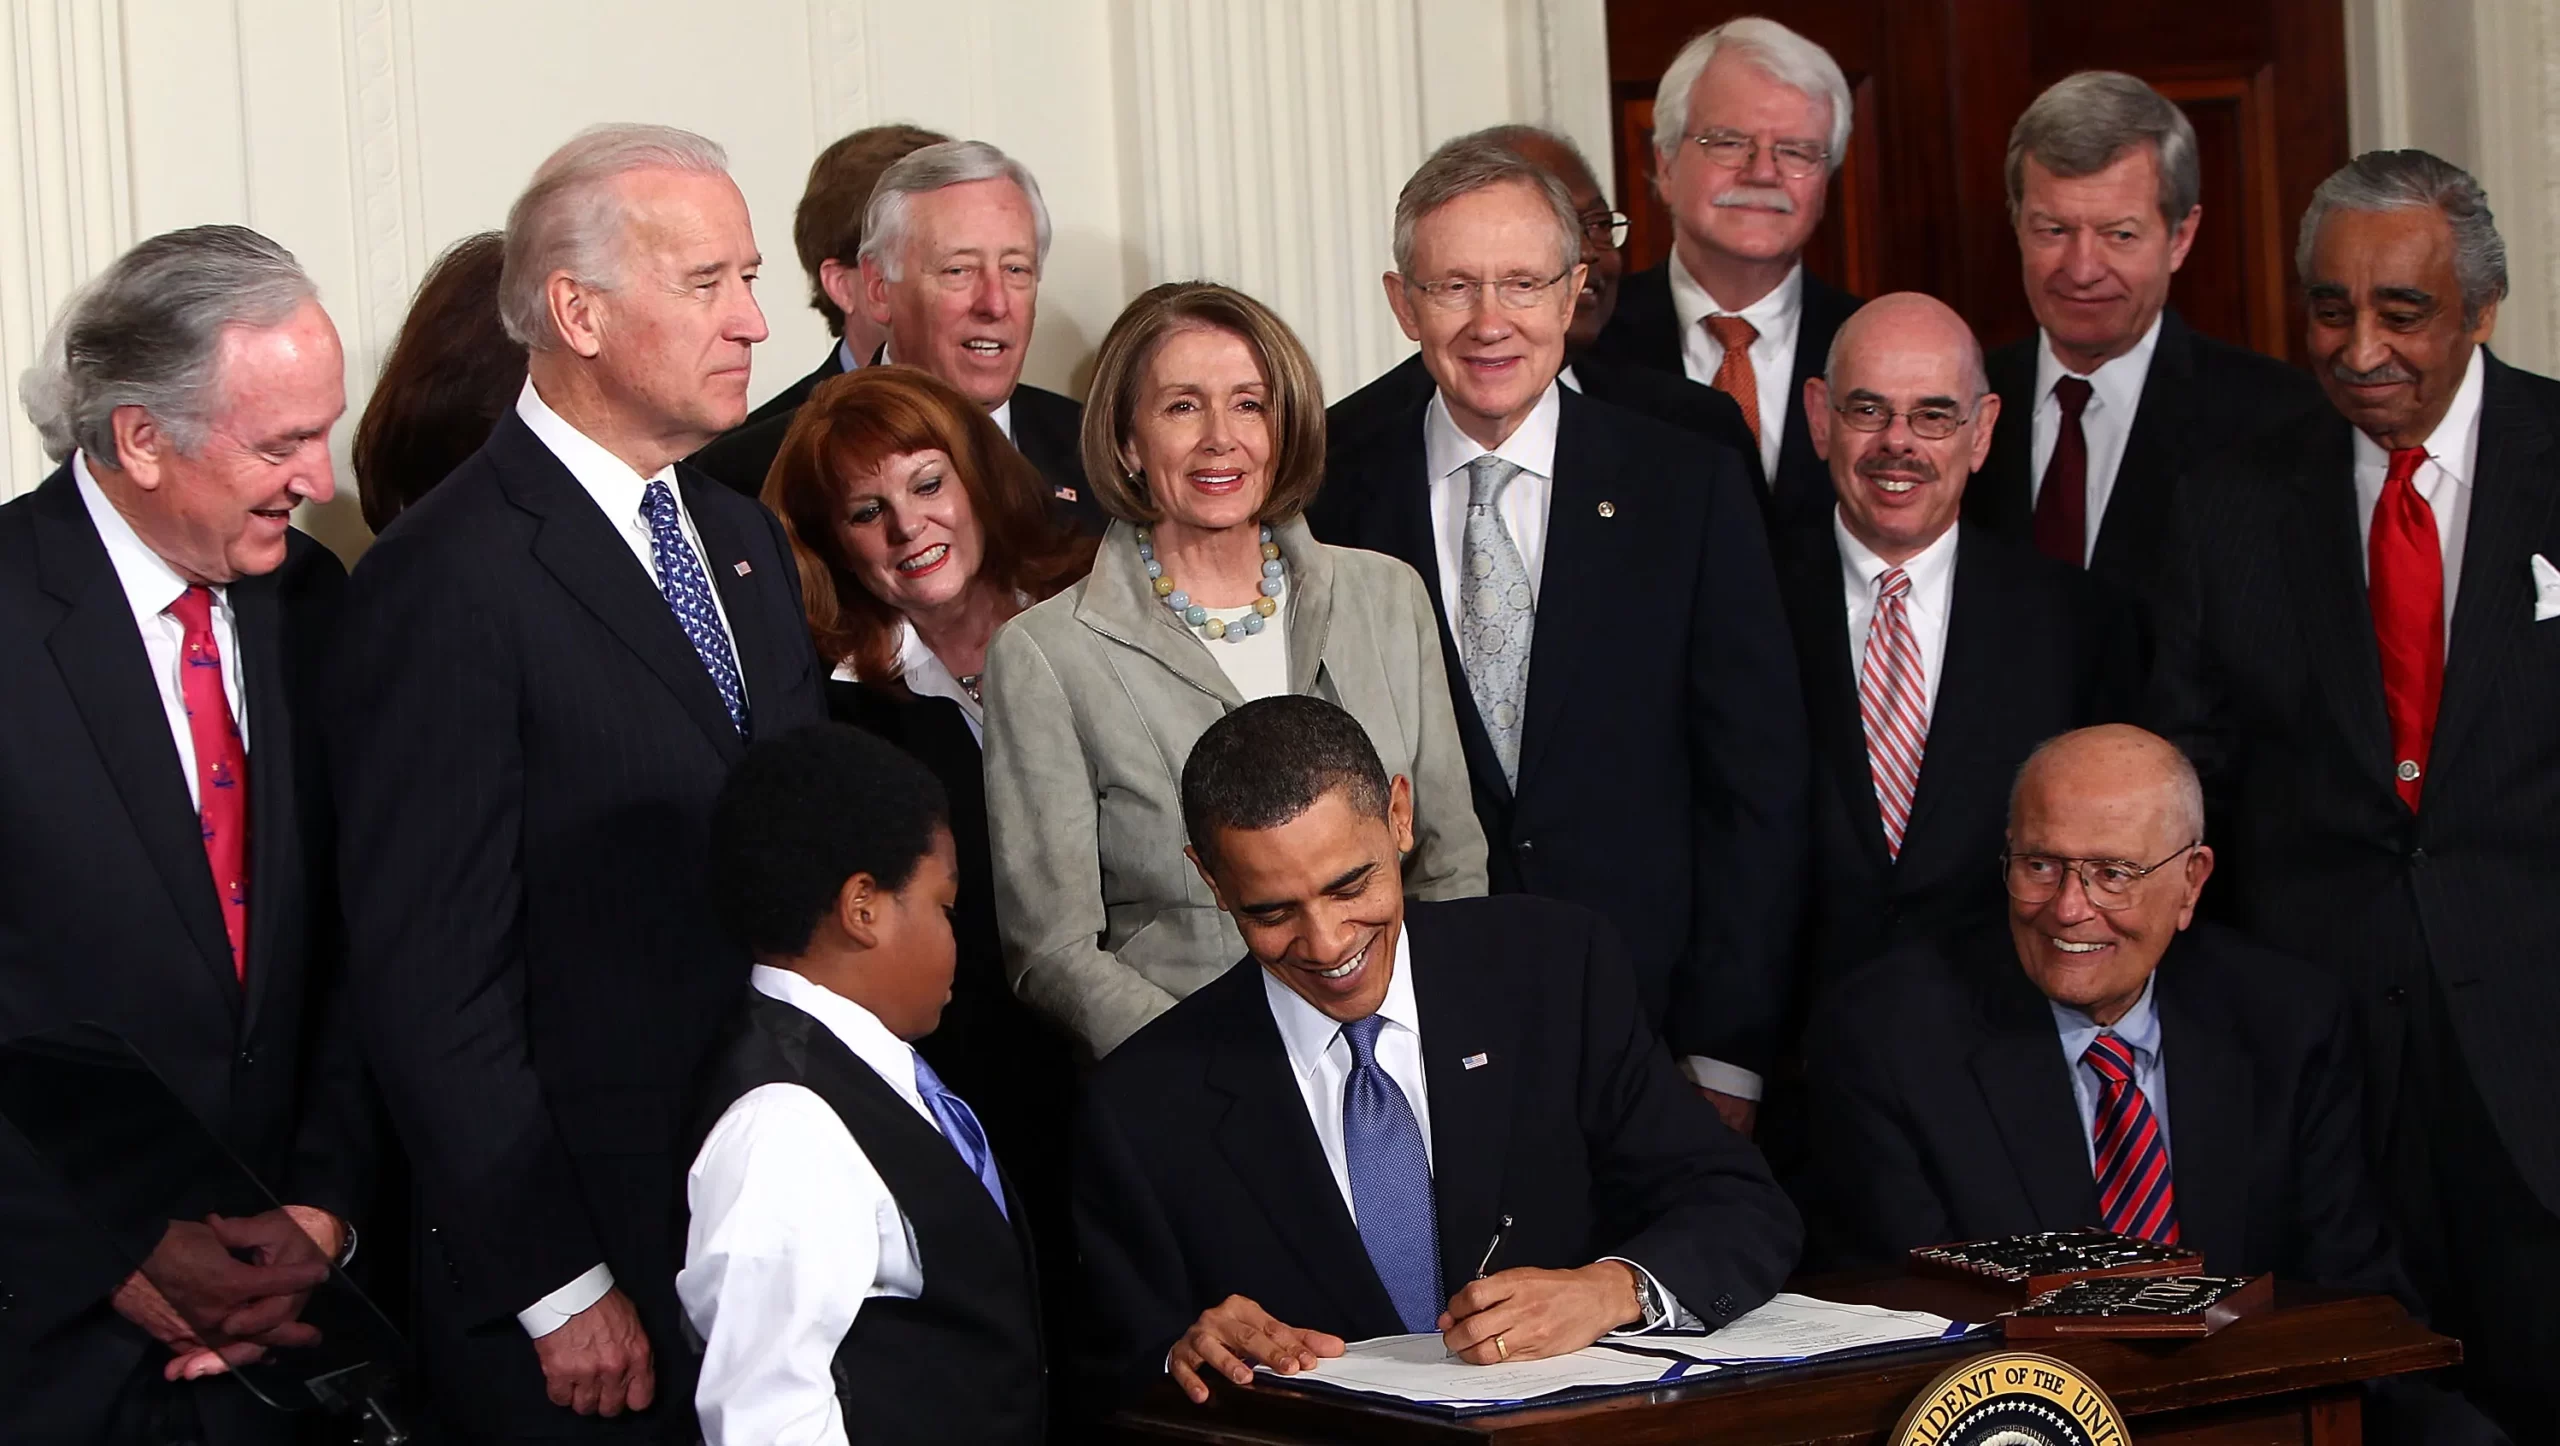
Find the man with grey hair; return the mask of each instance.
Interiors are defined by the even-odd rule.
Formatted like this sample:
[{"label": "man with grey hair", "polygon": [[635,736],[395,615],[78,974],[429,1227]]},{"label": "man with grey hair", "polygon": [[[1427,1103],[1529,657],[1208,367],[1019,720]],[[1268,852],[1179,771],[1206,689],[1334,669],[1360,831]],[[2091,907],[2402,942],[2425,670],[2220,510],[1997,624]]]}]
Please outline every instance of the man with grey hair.
[{"label": "man with grey hair", "polygon": [[1463,137],[1436,150],[1399,194],[1386,299],[1436,385],[1375,431],[1373,445],[1340,456],[1309,522],[1325,541],[1397,555],[1423,575],[1436,605],[1493,888],[1581,902],[1611,919],[1629,944],[1649,1018],[1734,1125],[1747,1131],[1789,994],[1796,913],[1803,886],[1806,752],[1791,653],[1745,465],[1729,448],[1558,385],[1581,275],[1582,223],[1557,177],[1508,146]]},{"label": "man with grey hair", "polygon": [[480,451],[380,538],[353,575],[340,642],[331,759],[345,808],[343,860],[357,1002],[371,1061],[418,1176],[420,1357],[440,1412],[474,1440],[547,1438],[582,1428],[569,1413],[619,1418],[610,1433],[636,1440],[693,1440],[688,1349],[674,1292],[686,1083],[743,989],[750,960],[716,923],[698,878],[712,800],[751,737],[780,735],[825,715],[790,550],[776,518],[677,461],[745,415],[749,347],[766,333],[752,290],[760,262],[745,205],[715,144],[664,126],[604,125],[579,134],[542,164],[509,213],[500,309],[530,356],[526,389]]},{"label": "man with grey hair", "polygon": [[[289,1423],[218,1373],[243,1350],[214,1332],[229,1312],[271,1297],[282,1314],[347,1244],[371,1151],[359,1062],[343,1033],[315,1027],[336,962],[324,795],[311,743],[316,656],[336,615],[345,574],[330,552],[290,525],[295,507],[334,496],[328,432],[344,410],[341,343],[308,278],[281,245],[239,226],[203,226],[150,238],[124,254],[68,302],[21,394],[58,468],[33,491],[0,507],[0,800],[0,1039],[95,1023],[124,1038],[247,1167],[293,1204],[275,1216],[208,1229],[201,1206],[149,1201],[147,1218],[100,1222],[57,1193],[14,1132],[0,1137],[0,1440],[290,1441]],[[118,1159],[138,1179],[190,1180],[194,1159]],[[244,1268],[232,1248],[270,1248],[273,1264]]]},{"label": "man with grey hair", "polygon": [[2464,1338],[2467,1388],[2523,1439],[2547,1439],[2560,1399],[2560,1111],[2560,1058],[2542,1025],[2560,1011],[2560,727],[2560,570],[2560,383],[2507,366],[2486,350],[2506,288],[2506,257],[2485,197],[2471,175],[2431,154],[2410,150],[2363,154],[2321,183],[2303,220],[2297,264],[2307,294],[2307,346],[2330,405],[2267,432],[2184,479],[2163,577],[2152,713],[2200,766],[2235,880],[2233,911],[2249,929],[2339,973],[2371,1039],[2374,1132],[2413,1269],[2441,1327]]},{"label": "man with grey hair", "polygon": [[1833,503],[1830,480],[1812,446],[1802,384],[1819,371],[1834,332],[1860,302],[1803,271],[1802,253],[1824,214],[1830,181],[1845,155],[1854,116],[1852,96],[1839,66],[1823,48],[1773,19],[1743,16],[1707,31],[1687,42],[1663,74],[1653,112],[1657,184],[1674,229],[1673,253],[1663,264],[1628,277],[1615,315],[1595,343],[1595,353],[1685,376],[1733,396],[1752,431],[1770,527],[1821,526]]},{"label": "man with grey hair", "polygon": [[2074,74],[2048,89],[2017,119],[2006,160],[2009,205],[2037,334],[1990,353],[1988,371],[2009,418],[1966,501],[1967,520],[2094,573],[2137,596],[2151,585],[2178,475],[2197,462],[2317,403],[2316,385],[2292,365],[2194,332],[2167,303],[2173,275],[2184,262],[2202,219],[2196,140],[2185,113],[2134,75],[2096,71]]}]

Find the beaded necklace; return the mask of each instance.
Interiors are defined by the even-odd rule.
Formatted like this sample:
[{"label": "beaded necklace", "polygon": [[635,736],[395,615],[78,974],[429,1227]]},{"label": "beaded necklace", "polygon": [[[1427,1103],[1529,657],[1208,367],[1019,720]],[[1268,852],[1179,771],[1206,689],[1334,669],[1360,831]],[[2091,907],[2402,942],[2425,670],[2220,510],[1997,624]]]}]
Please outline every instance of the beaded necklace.
[{"label": "beaded necklace", "polygon": [[1251,611],[1231,627],[1225,620],[1210,616],[1208,609],[1197,603],[1169,577],[1155,555],[1150,529],[1137,529],[1137,548],[1154,592],[1185,625],[1198,630],[1205,639],[1238,642],[1263,631],[1278,609],[1278,600],[1285,591],[1285,566],[1269,525],[1259,528],[1263,575]]}]

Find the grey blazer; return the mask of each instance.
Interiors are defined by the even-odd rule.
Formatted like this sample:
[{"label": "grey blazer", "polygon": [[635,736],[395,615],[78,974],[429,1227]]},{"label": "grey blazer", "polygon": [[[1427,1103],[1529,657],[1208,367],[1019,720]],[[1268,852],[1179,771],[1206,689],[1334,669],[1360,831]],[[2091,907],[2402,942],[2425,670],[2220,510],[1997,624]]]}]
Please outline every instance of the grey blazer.
[{"label": "grey blazer", "polygon": [[[1086,580],[1019,615],[997,632],[986,657],[984,754],[998,914],[1008,974],[1019,997],[1072,1032],[1097,1057],[1244,956],[1242,939],[1187,859],[1177,789],[1188,751],[1211,724],[1244,701],[1205,643],[1155,599],[1128,523],[1113,523]],[[1338,703],[1362,722],[1389,772],[1412,780],[1417,845],[1405,863],[1407,895],[1432,901],[1486,893],[1486,846],[1473,810],[1435,617],[1420,578],[1401,560],[1317,543],[1301,519],[1272,528],[1289,570],[1286,623],[1291,689]]]}]

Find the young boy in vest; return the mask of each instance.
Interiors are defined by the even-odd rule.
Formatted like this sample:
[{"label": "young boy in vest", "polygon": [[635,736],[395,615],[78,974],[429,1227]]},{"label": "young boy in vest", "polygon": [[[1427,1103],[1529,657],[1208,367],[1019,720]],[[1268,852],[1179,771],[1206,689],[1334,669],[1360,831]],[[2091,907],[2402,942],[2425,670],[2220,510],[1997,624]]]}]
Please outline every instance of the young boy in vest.
[{"label": "young boy in vest", "polygon": [[703,1352],[696,1404],[707,1443],[1038,1442],[1046,1396],[1035,1283],[1023,1220],[969,1107],[947,1091],[909,1042],[932,1031],[950,994],[956,951],[947,915],[956,893],[954,852],[942,788],[922,766],[883,741],[847,727],[823,724],[754,746],[731,776],[711,819],[708,876],[713,904],[756,959],[743,1013],[707,1070],[697,1118],[706,1123],[686,1182],[690,1219],[678,1292]]}]

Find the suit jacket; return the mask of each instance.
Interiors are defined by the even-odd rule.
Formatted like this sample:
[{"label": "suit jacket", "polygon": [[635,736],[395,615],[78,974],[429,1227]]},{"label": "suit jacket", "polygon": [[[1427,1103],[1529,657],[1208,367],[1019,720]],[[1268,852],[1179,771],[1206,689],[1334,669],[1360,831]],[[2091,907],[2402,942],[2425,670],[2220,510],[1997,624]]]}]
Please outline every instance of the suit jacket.
[{"label": "suit jacket", "polygon": [[688,460],[690,464],[746,496],[757,497],[793,416],[819,384],[844,372],[840,345],[830,347],[820,366],[751,410],[744,422],[704,446]]},{"label": "suit jacket", "polygon": [[1748,479],[1732,453],[1650,419],[1564,391],[1516,788],[1506,780],[1469,690],[1442,596],[1426,472],[1422,403],[1337,470],[1310,519],[1323,537],[1399,557],[1421,573],[1435,613],[1495,892],[1532,892],[1579,903],[1609,917],[1627,941],[1648,1013],[1676,1050],[1758,1070],[1771,1060],[1790,989],[1806,861],[1807,750],[1801,697],[1766,540],[1748,500]]},{"label": "suit jacket", "polygon": [[[1826,465],[1813,452],[1802,398],[1804,381],[1822,372],[1835,331],[1863,304],[1862,299],[1825,283],[1807,272],[1803,276],[1800,321],[1787,398],[1778,474],[1774,482],[1761,474],[1756,445],[1745,450],[1761,483],[1758,494],[1773,528],[1809,525],[1827,515],[1835,499]],[[1683,341],[1672,301],[1667,260],[1625,277],[1614,313],[1593,346],[1594,355],[1685,377]]]},{"label": "suit jacket", "polygon": [[[1807,1045],[1820,1235],[1841,1264],[1893,1264],[1915,1246],[2101,1223],[2095,1179],[2052,1009],[2019,964],[2005,924],[1881,958],[1828,997]],[[2408,1295],[2361,1142],[2362,1075],[2356,1026],[2342,991],[2321,971],[2211,924],[2198,924],[2172,941],[2155,977],[2175,1205],[2183,1244],[2202,1251],[2208,1272],[2268,1273],[2335,1286]]]},{"label": "suit jacket", "polygon": [[[745,744],[651,575],[564,465],[510,412],[481,451],[382,535],[353,575],[338,661],[332,763],[345,803],[345,872],[357,1002],[372,1060],[416,1169],[428,1247],[421,1262],[422,1356],[457,1421],[487,1433],[572,1429],[570,1413],[547,1402],[530,1341],[511,1317],[603,1260],[641,1312],[658,1364],[662,1404],[618,1427],[627,1437],[690,1429],[690,1390],[672,1278],[680,1259],[681,1111],[690,1077],[741,997],[750,961],[712,917],[699,882],[710,805]],[[774,516],[680,466],[677,479],[733,634],[755,736],[777,736],[825,716],[790,549]]]},{"label": "suit jacket", "polygon": [[2410,990],[2440,987],[2475,1084],[2521,1176],[2547,1208],[2560,1209],[2560,1133],[2549,1124],[2560,1071],[2544,1022],[2560,1010],[2560,889],[2560,629],[2560,622],[2536,622],[2532,558],[2560,558],[2560,384],[2489,358],[2467,532],[2422,806],[2414,815],[2398,798],[2353,487],[2350,425],[2328,409],[2306,414],[2205,465],[2181,484],[2155,612],[2160,639],[2148,706],[2155,727],[2187,749],[2203,774],[2230,905],[2246,928],[2338,970],[2365,1018],[2372,1051],[2373,1130],[2385,1138]]},{"label": "suit jacket", "polygon": [[1081,448],[1083,404],[1064,396],[1025,384],[1017,384],[1011,398],[1013,443],[1049,483],[1053,516],[1082,534],[1099,536],[1111,522],[1086,480]]},{"label": "suit jacket", "polygon": [[[1583,395],[1644,414],[1733,450],[1758,475],[1757,445],[1733,398],[1684,377],[1602,357],[1585,356],[1569,363]],[[1427,404],[1437,387],[1418,352],[1327,409],[1328,457],[1346,457],[1374,443],[1379,433],[1390,433],[1408,409]],[[1341,469],[1328,466],[1328,476]]]},{"label": "suit jacket", "polygon": [[[2091,572],[2138,597],[2151,587],[2169,524],[2172,497],[2179,476],[2215,453],[2324,402],[2316,380],[2291,364],[2197,333],[2173,310],[2166,311],[2088,567]],[[2039,351],[2043,344],[2040,333],[1988,353],[1985,367],[2003,409],[1989,456],[1969,485],[1963,509],[1967,521],[2026,545],[2033,544],[2032,422]]]},{"label": "suit jacket", "polygon": [[[1015,992],[1099,1056],[1222,971],[1243,951],[1242,939],[1186,857],[1179,777],[1191,747],[1212,724],[1245,701],[1206,643],[1155,598],[1136,551],[1133,527],[1119,522],[1104,540],[1088,578],[1008,621],[989,647],[985,669],[986,793],[991,832],[1007,841],[995,860],[997,912]],[[1478,896],[1486,891],[1485,841],[1472,811],[1449,683],[1420,584],[1405,565],[1370,553],[1324,546],[1294,520],[1272,528],[1288,570],[1285,623],[1291,690],[1331,700],[1360,721],[1389,772],[1412,780],[1416,845],[1406,864],[1406,893],[1426,899]]]},{"label": "suit jacket", "polygon": [[[1509,897],[1413,905],[1406,914],[1428,1092],[1441,1279],[1452,1293],[1472,1276],[1501,1215],[1510,1215],[1495,1267],[1575,1268],[1609,1255],[1636,1260],[1710,1328],[1765,1303],[1796,1262],[1800,1220],[1762,1161],[1676,1074],[1640,1013],[1623,955],[1606,923],[1580,908]],[[1403,1330],[1325,1160],[1264,992],[1260,967],[1249,956],[1137,1035],[1093,1074],[1079,1138],[1076,1224],[1096,1300],[1102,1363],[1131,1387],[1161,1377],[1165,1353],[1201,1312],[1233,1293],[1255,1300],[1286,1324],[1362,1339]]]},{"label": "suit jacket", "polygon": [[[282,1198],[354,1219],[369,1187],[370,1129],[360,1063],[344,1033],[326,1028],[339,953],[327,794],[312,729],[317,677],[345,584],[337,559],[302,532],[288,533],[285,561],[275,572],[230,584],[249,741],[250,898],[244,987],[236,969],[182,766],[126,593],[65,463],[33,492],[0,507],[0,674],[10,680],[0,725],[0,1040],[94,1021],[126,1039],[235,1155]],[[98,1222],[54,1190],[13,1132],[0,1123],[0,1440],[94,1439],[139,1362],[167,1352],[106,1304],[134,1264],[93,1227],[105,1223],[133,1253],[148,1252],[171,1214],[155,1199],[143,1219]],[[289,1439],[290,1429],[232,1384],[191,1386],[213,1442]],[[183,1177],[190,1160],[148,1162]]]},{"label": "suit jacket", "polygon": [[1841,557],[1832,528],[1806,529],[1780,540],[1779,579],[1794,637],[1813,740],[1811,958],[1816,990],[1894,946],[1936,939],[2003,916],[2005,895],[1995,857],[2004,845],[2007,791],[2017,769],[2040,742],[2070,729],[2129,717],[2137,703],[2139,658],[2131,606],[2085,574],[1960,522],[1946,648],[1910,818],[1899,856],[1887,853],[1859,701],[1857,652],[1848,631]]}]

